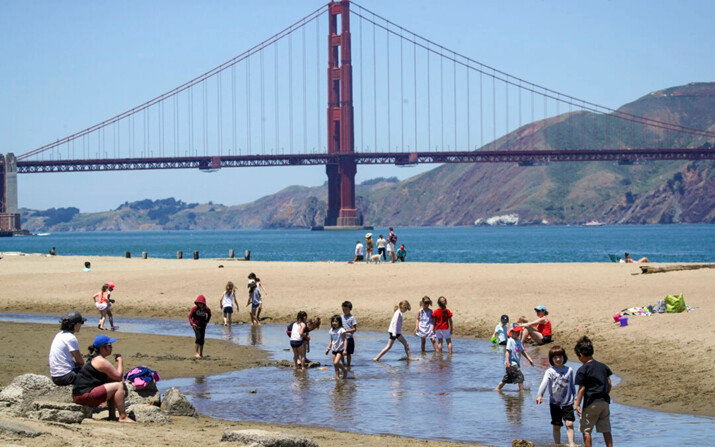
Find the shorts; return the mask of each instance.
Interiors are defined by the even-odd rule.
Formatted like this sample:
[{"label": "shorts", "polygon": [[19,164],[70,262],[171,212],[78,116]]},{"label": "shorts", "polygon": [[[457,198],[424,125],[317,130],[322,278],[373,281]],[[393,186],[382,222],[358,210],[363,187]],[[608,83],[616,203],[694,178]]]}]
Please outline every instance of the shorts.
[{"label": "shorts", "polygon": [[547,344],[552,342],[552,336],[550,335],[546,336],[543,336],[542,340],[542,344]]},{"label": "shorts", "polygon": [[583,409],[580,421],[580,431],[590,435],[595,427],[599,433],[611,433],[610,416],[610,406],[608,402],[599,399],[593,402],[587,407]]},{"label": "shorts", "polygon": [[73,396],[73,401],[77,404],[84,405],[92,407],[96,407],[107,400],[107,393],[106,389],[104,385],[100,385],[92,389],[90,392],[79,395]]},{"label": "shorts", "polygon": [[205,341],[205,335],[206,327],[193,327],[195,335],[195,344],[203,346]]},{"label": "shorts", "polygon": [[303,340],[291,340],[290,342],[290,346],[293,348],[298,348],[302,346],[303,344]]},{"label": "shorts", "polygon": [[342,355],[343,353],[343,351],[332,351],[332,355]]},{"label": "shorts", "polygon": [[352,355],[354,352],[355,345],[354,338],[350,337],[346,339],[347,344],[346,349],[346,350],[347,355]]},{"label": "shorts", "polygon": [[96,302],[95,304],[96,308],[100,311],[103,311],[107,309],[108,305],[107,303],[103,302]]},{"label": "shorts", "polygon": [[519,366],[512,364],[510,368],[505,370],[507,371],[501,381],[508,385],[512,383],[516,384],[520,384],[524,382],[524,378],[523,374],[520,369]]},{"label": "shorts", "polygon": [[66,374],[61,376],[56,377],[52,377],[53,383],[58,386],[64,386],[73,385],[78,372],[81,367],[78,367]]},{"label": "shorts", "polygon": [[262,301],[258,302],[252,302],[252,309],[254,310],[258,308],[262,303]]},{"label": "shorts", "polygon": [[436,329],[435,334],[438,339],[451,339],[451,331],[448,329],[444,330],[437,330]]},{"label": "shorts", "polygon": [[551,425],[560,427],[564,425],[562,420],[569,421],[575,421],[574,409],[573,405],[569,405],[561,406],[553,404],[549,405],[551,417]]},{"label": "shorts", "polygon": [[400,336],[401,338],[401,334],[393,334],[389,332],[388,331],[389,339],[392,340],[397,340]]},{"label": "shorts", "polygon": [[233,308],[232,306],[228,306],[223,308],[223,313],[226,314],[232,314],[233,312]]},{"label": "shorts", "polygon": [[356,261],[362,261],[364,260],[364,256],[362,255],[357,255],[356,257]]}]

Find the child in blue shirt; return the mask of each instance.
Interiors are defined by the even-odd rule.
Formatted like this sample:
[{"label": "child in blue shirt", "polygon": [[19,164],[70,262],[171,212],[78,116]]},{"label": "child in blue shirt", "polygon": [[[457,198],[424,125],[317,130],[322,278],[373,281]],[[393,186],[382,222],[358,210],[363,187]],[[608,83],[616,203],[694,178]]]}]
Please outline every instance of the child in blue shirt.
[{"label": "child in blue shirt", "polygon": [[506,373],[495,390],[500,391],[506,383],[516,383],[519,387],[519,391],[523,391],[524,376],[520,369],[520,360],[522,353],[533,367],[535,363],[525,350],[520,340],[522,328],[516,325],[511,331],[511,336],[508,340],[506,346],[505,361]]},{"label": "child in blue shirt", "polygon": [[570,447],[574,447],[574,424],[575,418],[573,405],[575,393],[574,370],[566,365],[567,357],[565,350],[560,346],[556,345],[549,350],[549,362],[552,366],[545,373],[537,394],[536,404],[542,404],[544,392],[548,389],[550,396],[550,403],[551,423],[553,427],[554,444],[561,444],[560,428],[565,424],[561,421],[565,421],[567,436]]}]

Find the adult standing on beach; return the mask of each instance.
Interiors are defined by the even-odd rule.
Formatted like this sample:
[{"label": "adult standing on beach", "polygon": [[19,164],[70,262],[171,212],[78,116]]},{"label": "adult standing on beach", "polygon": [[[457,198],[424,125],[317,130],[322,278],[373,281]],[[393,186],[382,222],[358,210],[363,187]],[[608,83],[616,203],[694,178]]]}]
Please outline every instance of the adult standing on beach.
[{"label": "adult standing on beach", "polygon": [[364,259],[365,250],[363,245],[359,239],[356,243],[355,252],[353,261],[354,263],[363,261]]},{"label": "adult standing on beach", "polygon": [[386,251],[387,241],[384,239],[382,234],[380,234],[376,244],[377,246],[378,252],[381,256],[383,261],[386,261]]},{"label": "adult standing on beach", "polygon": [[373,244],[372,233],[367,233],[365,237],[366,241],[366,248],[365,261],[369,263],[373,253]]},{"label": "adult standing on beach", "polygon": [[79,332],[86,319],[77,311],[70,311],[60,320],[61,326],[61,331],[54,338],[51,345],[49,355],[50,373],[54,384],[60,386],[65,386],[74,384],[77,374],[84,364],[84,360],[80,353],[79,344],[75,334]]},{"label": "adult standing on beach", "polygon": [[395,251],[397,240],[397,236],[393,229],[393,227],[389,227],[388,242],[388,253],[390,257],[390,262],[396,262],[396,256]]}]

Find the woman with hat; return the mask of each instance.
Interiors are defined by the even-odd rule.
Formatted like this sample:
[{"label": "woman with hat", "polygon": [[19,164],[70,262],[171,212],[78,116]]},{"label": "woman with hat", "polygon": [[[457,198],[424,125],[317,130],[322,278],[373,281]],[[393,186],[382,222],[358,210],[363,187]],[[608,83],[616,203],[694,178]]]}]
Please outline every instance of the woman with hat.
[{"label": "woman with hat", "polygon": [[547,344],[552,342],[552,328],[551,323],[548,317],[548,311],[545,305],[540,305],[534,308],[537,315],[537,319],[531,322],[519,324],[524,330],[521,338],[522,344],[530,336],[533,342],[539,345]]},{"label": "woman with hat", "polygon": [[84,364],[84,360],[79,351],[79,344],[75,334],[79,332],[86,319],[77,311],[70,311],[60,320],[61,326],[61,331],[57,333],[52,342],[49,355],[50,374],[54,383],[59,386],[73,385],[77,374]]},{"label": "woman with hat", "polygon": [[101,334],[95,337],[93,344],[89,347],[90,357],[88,361],[78,373],[73,389],[73,401],[78,404],[93,407],[99,406],[103,402],[107,402],[110,420],[116,420],[116,411],[120,412],[118,422],[135,422],[127,415],[124,401],[127,391],[122,379],[123,375],[123,360],[121,354],[115,354],[114,357],[117,364],[116,368],[105,358],[112,354],[113,344],[117,339]]},{"label": "woman with hat", "polygon": [[373,254],[373,244],[372,233],[368,233],[365,235],[366,245],[365,247],[366,249],[365,261],[369,263],[371,258]]}]

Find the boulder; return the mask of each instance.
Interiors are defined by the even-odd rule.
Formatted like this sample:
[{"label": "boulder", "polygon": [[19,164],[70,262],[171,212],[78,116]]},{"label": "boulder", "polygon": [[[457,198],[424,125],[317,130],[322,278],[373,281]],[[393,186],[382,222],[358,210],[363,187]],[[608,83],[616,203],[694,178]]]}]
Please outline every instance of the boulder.
[{"label": "boulder", "polygon": [[161,409],[169,415],[178,416],[189,416],[198,418],[199,414],[194,407],[182,393],[176,387],[171,387],[165,392],[163,400],[161,403]]},{"label": "boulder", "polygon": [[47,432],[40,431],[23,424],[17,422],[4,420],[0,420],[0,437],[8,439],[9,438],[30,438],[48,434]]},{"label": "boulder", "polygon": [[137,389],[131,384],[127,383],[127,387],[128,393],[125,399],[127,406],[136,405],[150,405],[158,407],[161,405],[161,395],[156,386],[156,382],[152,381],[147,384],[147,386],[141,389]]},{"label": "boulder", "polygon": [[259,447],[319,447],[316,442],[306,437],[279,432],[275,432],[254,429],[250,430],[240,430],[224,432],[220,442],[238,442],[246,445]]},{"label": "boulder", "polygon": [[91,417],[93,411],[92,407],[85,406],[76,404],[72,402],[66,402],[54,400],[43,399],[32,402],[31,410],[26,413],[29,418],[64,423],[81,423],[83,419]]},{"label": "boulder", "polygon": [[15,377],[11,383],[0,392],[0,401],[5,402],[9,402],[12,404],[17,404],[23,401],[29,396],[35,397],[46,393],[56,388],[51,379],[45,376],[33,374],[25,374],[20,376]]},{"label": "boulder", "polygon": [[512,441],[512,447],[534,447],[537,445],[536,444],[527,440],[520,439],[516,439]]},{"label": "boulder", "polygon": [[146,404],[136,404],[127,408],[127,414],[137,422],[142,423],[155,423],[164,424],[172,422],[171,417],[165,413],[157,406]]}]

